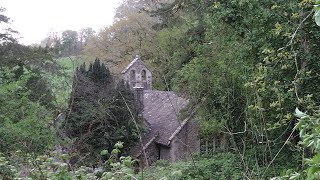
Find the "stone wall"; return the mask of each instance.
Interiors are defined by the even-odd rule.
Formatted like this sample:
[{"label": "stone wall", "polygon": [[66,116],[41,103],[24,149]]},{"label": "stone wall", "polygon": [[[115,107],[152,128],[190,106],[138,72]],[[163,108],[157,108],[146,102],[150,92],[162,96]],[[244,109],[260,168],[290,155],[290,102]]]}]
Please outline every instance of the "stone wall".
[{"label": "stone wall", "polygon": [[151,73],[144,64],[141,60],[136,60],[124,74],[124,79],[126,83],[127,81],[131,88],[138,86],[144,87],[145,90],[151,90],[152,88],[152,75]]},{"label": "stone wall", "polygon": [[198,130],[199,132],[199,123],[195,120],[190,120],[187,125],[188,133],[188,140],[187,140],[191,151],[195,153],[200,153],[200,140]]},{"label": "stone wall", "polygon": [[[145,151],[147,157],[148,163],[148,165],[150,165],[155,162],[159,159],[159,150],[158,146],[154,143],[153,143],[148,146],[148,147]],[[140,162],[139,163],[139,168],[142,169],[144,168],[146,164],[145,161],[144,155],[142,152],[138,158]]]},{"label": "stone wall", "polygon": [[171,156],[171,160],[174,162],[184,160],[189,158],[192,152],[193,153],[199,153],[200,151],[200,142],[198,136],[198,124],[195,120],[190,120],[177,135],[172,141],[171,144],[171,153],[170,151]]}]

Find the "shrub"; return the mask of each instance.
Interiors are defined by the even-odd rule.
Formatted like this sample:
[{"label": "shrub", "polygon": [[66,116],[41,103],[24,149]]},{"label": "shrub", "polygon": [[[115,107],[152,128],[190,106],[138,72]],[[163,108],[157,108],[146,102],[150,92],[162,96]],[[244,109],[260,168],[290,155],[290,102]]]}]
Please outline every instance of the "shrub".
[{"label": "shrub", "polygon": [[136,179],[134,173],[133,166],[135,162],[131,157],[127,156],[120,156],[121,150],[123,147],[123,142],[119,142],[114,145],[114,148],[109,155],[107,150],[102,151],[101,154],[104,156],[108,156],[108,158],[101,166],[93,168],[93,167],[82,166],[77,168],[71,166],[69,162],[70,158],[69,154],[62,154],[58,155],[57,151],[47,155],[42,155],[35,158],[29,157],[26,158],[27,160],[25,164],[21,164],[18,166],[24,166],[25,170],[24,174],[18,175],[18,171],[16,167],[10,164],[10,162],[0,153],[0,180],[23,179],[71,179],[86,180],[109,179]]},{"label": "shrub", "polygon": [[0,154],[0,179],[6,180],[13,179],[17,174],[17,170],[14,166],[13,167],[7,159],[1,152]]},{"label": "shrub", "polygon": [[234,154],[230,153],[219,153],[209,157],[199,156],[200,157],[195,157],[194,162],[192,161],[174,163],[170,165],[164,165],[163,160],[154,164],[154,165],[144,170],[144,172],[139,174],[141,178],[150,179],[159,179],[163,178],[176,179],[242,179],[241,171],[242,171],[241,165],[239,159]]}]

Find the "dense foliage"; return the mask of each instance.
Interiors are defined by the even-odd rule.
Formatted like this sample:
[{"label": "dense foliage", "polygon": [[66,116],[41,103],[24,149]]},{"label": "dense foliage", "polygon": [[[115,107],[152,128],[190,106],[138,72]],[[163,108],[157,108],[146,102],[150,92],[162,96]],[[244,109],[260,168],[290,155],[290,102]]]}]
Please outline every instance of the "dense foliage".
[{"label": "dense foliage", "polygon": [[[253,178],[264,178],[276,175],[288,168],[299,169],[304,167],[304,158],[310,157],[310,152],[298,144],[299,138],[294,125],[298,121],[292,114],[296,106],[313,113],[319,104],[319,94],[316,86],[319,82],[318,69],[319,45],[319,28],[313,20],[313,1],[297,1],[285,2],[279,1],[195,1],[176,1],[169,6],[165,6],[154,13],[159,13],[166,21],[166,27],[159,32],[161,45],[165,56],[170,60],[167,67],[160,70],[165,72],[167,85],[187,94],[200,108],[196,116],[202,123],[201,135],[204,140],[213,139],[221,136],[221,142],[227,134],[230,150],[238,152],[243,161],[243,165],[246,169],[246,176]],[[181,50],[173,47],[181,47]]]},{"label": "dense foliage", "polygon": [[3,140],[0,143],[0,152],[5,153],[9,153],[18,150],[22,150],[25,152],[42,152],[49,148],[53,143],[53,132],[50,130],[48,122],[50,122],[52,116],[50,111],[45,108],[39,101],[33,102],[30,98],[30,91],[26,86],[30,79],[30,75],[23,75],[17,80],[14,79],[14,74],[7,69],[2,68],[0,75],[0,93],[1,91],[0,100],[1,104],[0,111],[0,135]]},{"label": "dense foliage", "polygon": [[[129,15],[128,11],[139,12],[141,16],[151,16],[156,19],[151,19],[149,29],[141,29],[139,33],[133,35],[130,39],[141,38],[141,32],[153,35],[140,41],[140,46],[121,44],[122,48],[131,48],[131,52],[138,50],[153,68],[154,80],[154,86],[159,89],[175,90],[189,97],[191,101],[198,109],[195,117],[202,123],[200,131],[203,149],[207,152],[216,150],[220,148],[237,153],[241,158],[241,162],[245,170],[244,174],[248,177],[261,179],[274,176],[279,174],[287,169],[299,170],[305,167],[305,159],[313,155],[308,148],[301,146],[298,130],[295,125],[299,120],[292,115],[296,107],[312,114],[316,112],[320,95],[317,91],[317,85],[319,81],[318,71],[319,67],[318,59],[320,51],[318,19],[319,6],[314,7],[320,1],[279,1],[237,0],[223,1],[183,0],[152,2],[148,3],[142,0],[134,3],[126,2],[117,14],[126,14],[124,21],[129,21],[133,24],[140,22]],[[153,41],[153,45],[146,47],[142,45]],[[120,57],[126,61],[125,56]]]},{"label": "dense foliage", "polygon": [[241,174],[242,170],[241,165],[237,156],[233,154],[229,153],[219,153],[212,156],[207,156],[209,157],[203,156],[195,157],[193,161],[175,163],[171,165],[169,162],[162,160],[159,161],[155,164],[144,170],[142,174],[141,172],[139,177],[147,179],[154,180],[163,178],[164,179],[225,179],[243,179]]},{"label": "dense foliage", "polygon": [[54,56],[57,57],[63,57],[76,56],[80,54],[80,53],[84,48],[87,44],[90,39],[95,33],[95,32],[92,28],[88,27],[82,29],[78,31],[72,30],[66,30],[62,32],[50,32],[47,37],[43,39],[39,45],[39,46],[49,48]]},{"label": "dense foliage", "polygon": [[98,168],[94,168],[86,166],[82,166],[78,168],[74,168],[70,169],[70,155],[66,154],[62,154],[54,156],[57,152],[52,152],[51,154],[39,156],[35,158],[25,158],[29,160],[24,165],[30,168],[28,172],[18,172],[17,168],[11,164],[5,157],[0,154],[0,178],[4,180],[8,180],[21,178],[26,179],[74,179],[80,180],[84,179],[86,180],[109,179],[136,179],[134,173],[133,166],[135,161],[128,156],[119,156],[123,147],[123,142],[119,142],[115,144],[113,149],[110,154],[103,153],[101,154],[108,157],[108,159],[102,162]]},{"label": "dense foliage", "polygon": [[[35,160],[46,172],[38,168],[32,175],[33,178],[112,178],[136,178],[132,173],[132,160],[128,157],[104,166],[99,152],[104,149],[103,155],[110,153],[118,155],[121,145],[116,145],[114,152],[112,146],[119,141],[125,142],[124,153],[128,152],[138,137],[140,125],[132,94],[124,84],[117,83],[110,74],[120,72],[133,56],[139,53],[153,72],[154,87],[160,90],[173,90],[190,99],[190,104],[197,110],[194,116],[200,123],[201,152],[208,156],[197,158],[193,161],[174,164],[159,162],[142,173],[140,178],[199,179],[264,179],[274,177],[274,179],[319,179],[319,118],[320,94],[317,87],[320,82],[319,70],[320,44],[320,0],[277,1],[273,0],[169,0],[153,1],[141,0],[133,1],[125,0],[117,10],[114,24],[103,29],[97,34],[89,28],[80,31],[66,30],[61,35],[53,34],[42,42],[43,49],[20,45],[13,36],[17,33],[9,28],[0,31],[0,138],[6,140],[0,141],[0,178],[10,179],[17,176],[17,167],[14,160],[15,150],[20,150],[25,153],[43,153],[59,141],[49,123],[62,108],[68,96],[68,87],[62,96],[57,95],[63,89],[60,82],[49,82],[50,77],[62,77],[59,64],[51,57],[72,56],[81,54],[87,57],[101,56],[101,61],[111,66],[112,73],[98,59],[87,67],[83,64],[75,73],[69,105],[63,127],[71,141],[68,141],[68,152],[77,152],[78,161],[87,160],[84,164],[94,164],[105,168],[104,172],[114,168],[113,172],[102,173],[98,171],[90,173],[87,168],[72,169],[75,154],[69,163],[54,164],[50,156],[44,156]],[[0,23],[8,23],[11,19],[1,14]],[[90,163],[86,158],[89,153]],[[1,7],[0,14],[5,10]]]},{"label": "dense foliage", "polygon": [[[59,67],[53,60],[47,49],[30,47],[19,44],[13,36],[17,33],[9,28],[5,29],[1,29],[0,36],[0,98],[0,135],[1,139],[0,144],[0,152],[6,155],[12,155],[15,151],[19,150],[25,153],[42,153],[51,148],[54,142],[54,132],[50,127],[49,123],[52,119],[55,106],[54,102],[54,98],[50,90],[49,84],[47,80],[43,75],[45,73],[55,73]],[[1,7],[0,23],[9,23],[10,19],[1,13],[5,10]]]},{"label": "dense foliage", "polygon": [[63,123],[63,128],[69,137],[74,138],[74,146],[80,153],[89,153],[94,157],[94,152],[96,153],[103,149],[112,150],[112,145],[119,141],[126,143],[125,153],[138,141],[138,132],[137,126],[139,127],[141,123],[137,116],[133,94],[128,87],[121,82],[117,86],[115,83],[109,71],[104,64],[100,63],[99,59],[96,59],[94,63],[89,65],[89,69],[87,70],[84,63],[75,73],[72,94],[70,98],[70,104],[66,119]]}]

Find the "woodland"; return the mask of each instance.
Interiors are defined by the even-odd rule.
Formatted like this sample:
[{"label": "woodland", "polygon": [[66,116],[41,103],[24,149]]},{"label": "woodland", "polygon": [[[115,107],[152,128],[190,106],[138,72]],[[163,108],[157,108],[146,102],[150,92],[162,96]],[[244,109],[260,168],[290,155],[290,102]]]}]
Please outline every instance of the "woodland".
[{"label": "woodland", "polygon": [[[61,33],[53,31],[39,43],[28,46],[20,44],[16,36],[18,32],[10,28],[11,19],[5,15],[5,6],[0,8],[0,179],[58,179],[202,179],[320,179],[320,81],[320,0],[314,0],[173,0],[124,0],[116,10],[113,24],[96,32],[89,27],[78,30],[66,30]],[[153,89],[175,91],[181,96],[190,100],[189,106],[194,112],[194,118],[200,124],[199,133],[202,151],[187,161],[172,163],[161,160],[139,171],[135,168],[136,160],[130,156],[129,151],[134,145],[138,144],[142,134],[147,130],[138,114],[133,94],[121,80],[120,73],[136,54],[140,56],[153,73]],[[216,145],[223,142],[224,146]]]}]

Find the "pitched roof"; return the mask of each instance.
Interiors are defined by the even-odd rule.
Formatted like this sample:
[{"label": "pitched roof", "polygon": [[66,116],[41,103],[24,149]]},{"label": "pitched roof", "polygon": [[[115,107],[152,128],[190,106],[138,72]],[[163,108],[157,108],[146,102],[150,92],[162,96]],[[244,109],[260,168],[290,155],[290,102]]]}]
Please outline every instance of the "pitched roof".
[{"label": "pitched roof", "polygon": [[157,136],[155,142],[166,146],[170,146],[170,138],[176,134],[184,123],[179,121],[178,116],[180,110],[186,106],[188,102],[187,100],[178,96],[172,91],[166,91],[144,90],[144,105],[143,116],[146,121],[150,124],[149,131],[143,138],[143,144],[147,144],[152,138]]},{"label": "pitched roof", "polygon": [[145,67],[147,69],[150,71],[144,63],[140,58],[139,56],[136,56],[130,63],[121,73],[123,74],[127,72],[134,64],[138,62],[142,63]]}]

